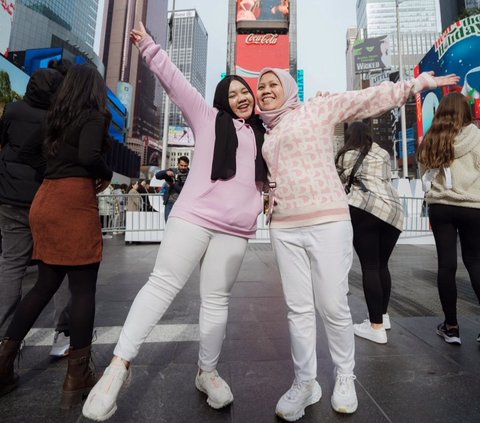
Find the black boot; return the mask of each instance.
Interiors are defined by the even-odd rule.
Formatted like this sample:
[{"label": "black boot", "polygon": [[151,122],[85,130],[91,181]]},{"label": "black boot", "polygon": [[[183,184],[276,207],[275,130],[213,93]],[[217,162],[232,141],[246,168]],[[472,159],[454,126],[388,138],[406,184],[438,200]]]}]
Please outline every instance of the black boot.
[{"label": "black boot", "polygon": [[61,409],[68,409],[82,402],[82,400],[86,397],[97,381],[94,370],[90,367],[91,345],[81,349],[70,349],[68,357],[68,367],[67,372],[63,386],[61,405]]},{"label": "black boot", "polygon": [[14,372],[14,361],[19,349],[20,342],[5,338],[0,344],[0,397],[10,392],[16,388],[18,384],[18,376]]}]

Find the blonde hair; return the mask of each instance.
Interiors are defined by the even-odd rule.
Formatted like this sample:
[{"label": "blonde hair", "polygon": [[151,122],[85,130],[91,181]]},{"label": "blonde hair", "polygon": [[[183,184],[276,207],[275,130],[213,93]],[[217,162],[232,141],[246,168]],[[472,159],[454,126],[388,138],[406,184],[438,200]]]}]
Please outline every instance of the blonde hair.
[{"label": "blonde hair", "polygon": [[471,123],[473,119],[470,106],[465,96],[460,93],[454,92],[445,96],[441,101],[433,119],[432,124],[418,148],[417,153],[417,159],[426,169],[434,169],[450,166],[454,158],[454,142],[455,138],[464,127]]}]

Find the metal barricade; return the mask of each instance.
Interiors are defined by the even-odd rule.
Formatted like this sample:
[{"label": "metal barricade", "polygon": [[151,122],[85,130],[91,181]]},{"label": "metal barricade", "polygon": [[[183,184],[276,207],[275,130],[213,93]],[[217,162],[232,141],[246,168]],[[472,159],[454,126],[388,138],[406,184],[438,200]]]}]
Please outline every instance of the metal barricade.
[{"label": "metal barricade", "polygon": [[[114,204],[109,215],[101,217],[102,223],[102,233],[107,234],[125,234],[125,242],[158,242],[162,240],[165,227],[163,199],[160,194],[120,194],[104,195],[98,194],[98,201],[107,200]],[[403,230],[400,240],[408,240],[419,239],[421,243],[433,240],[428,217],[428,208],[423,198],[409,197],[401,197],[404,213],[404,223]],[[256,238],[250,242],[270,242],[268,226],[264,214],[258,216]]]}]

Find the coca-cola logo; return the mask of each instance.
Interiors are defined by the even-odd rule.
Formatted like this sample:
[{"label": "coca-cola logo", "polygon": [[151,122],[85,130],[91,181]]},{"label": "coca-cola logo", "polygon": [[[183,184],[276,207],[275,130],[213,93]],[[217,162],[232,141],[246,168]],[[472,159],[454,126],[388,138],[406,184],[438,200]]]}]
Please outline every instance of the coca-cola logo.
[{"label": "coca-cola logo", "polygon": [[253,44],[262,44],[273,45],[277,44],[278,40],[278,34],[249,34],[246,38],[244,43],[248,45]]}]

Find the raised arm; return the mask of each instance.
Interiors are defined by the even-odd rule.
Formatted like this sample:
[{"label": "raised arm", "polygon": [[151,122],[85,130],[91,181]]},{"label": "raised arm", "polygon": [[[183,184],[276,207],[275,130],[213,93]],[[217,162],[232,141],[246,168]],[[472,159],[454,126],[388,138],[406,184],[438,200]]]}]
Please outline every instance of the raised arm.
[{"label": "raised arm", "polygon": [[434,77],[432,73],[425,72],[418,77],[409,81],[404,81],[396,83],[389,82],[385,82],[378,86],[356,91],[351,91],[323,96],[316,97],[313,102],[319,102],[326,101],[328,110],[332,115],[332,119],[338,123],[348,121],[361,120],[369,117],[381,115],[387,111],[405,104],[409,96],[427,90],[449,85],[454,85],[458,83],[460,78],[454,74],[442,77]]},{"label": "raised arm", "polygon": [[148,67],[153,72],[160,82],[171,100],[179,107],[188,123],[193,128],[202,123],[207,115],[213,111],[213,108],[209,106],[200,94],[189,82],[182,73],[171,61],[166,52],[162,49],[160,45],[156,45],[152,39],[147,33],[143,24],[140,21],[138,29],[133,29],[130,34],[130,38],[133,44],[138,48],[141,55],[145,60]]}]

